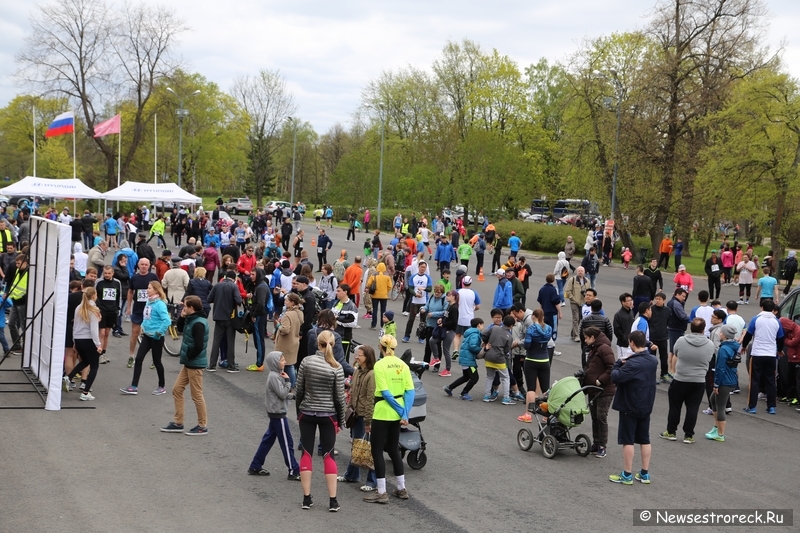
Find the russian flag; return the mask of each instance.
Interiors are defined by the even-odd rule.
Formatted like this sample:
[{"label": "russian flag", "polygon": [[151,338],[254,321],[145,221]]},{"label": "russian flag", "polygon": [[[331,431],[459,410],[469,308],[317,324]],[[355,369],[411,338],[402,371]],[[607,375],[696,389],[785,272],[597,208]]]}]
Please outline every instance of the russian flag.
[{"label": "russian flag", "polygon": [[73,111],[68,111],[57,116],[49,126],[45,134],[46,139],[47,138],[58,136],[65,134],[74,133],[74,116]]}]

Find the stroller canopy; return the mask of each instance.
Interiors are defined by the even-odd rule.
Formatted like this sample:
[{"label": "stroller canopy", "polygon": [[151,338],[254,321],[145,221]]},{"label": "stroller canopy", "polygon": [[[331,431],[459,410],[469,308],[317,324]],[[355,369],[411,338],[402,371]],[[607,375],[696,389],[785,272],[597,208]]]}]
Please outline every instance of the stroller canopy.
[{"label": "stroller canopy", "polygon": [[[571,376],[563,378],[552,385],[547,401],[550,413],[555,413],[557,409],[562,408],[558,413],[558,421],[568,428],[574,427],[576,425],[573,421],[575,415],[588,415],[589,411],[584,394],[579,392],[581,389],[580,381],[576,378]],[[562,404],[573,394],[575,395],[561,408]]]}]

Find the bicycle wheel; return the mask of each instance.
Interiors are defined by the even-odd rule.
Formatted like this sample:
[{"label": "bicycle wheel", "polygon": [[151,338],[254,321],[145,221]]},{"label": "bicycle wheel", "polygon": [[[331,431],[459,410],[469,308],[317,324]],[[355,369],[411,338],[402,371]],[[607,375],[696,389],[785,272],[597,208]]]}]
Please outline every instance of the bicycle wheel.
[{"label": "bicycle wheel", "polygon": [[177,328],[174,324],[170,325],[164,338],[164,350],[171,356],[176,357],[180,355],[182,340],[181,336],[178,333]]},{"label": "bicycle wheel", "polygon": [[390,296],[391,300],[395,301],[399,297],[401,290],[400,284],[401,283],[398,282],[394,283],[390,292]]}]

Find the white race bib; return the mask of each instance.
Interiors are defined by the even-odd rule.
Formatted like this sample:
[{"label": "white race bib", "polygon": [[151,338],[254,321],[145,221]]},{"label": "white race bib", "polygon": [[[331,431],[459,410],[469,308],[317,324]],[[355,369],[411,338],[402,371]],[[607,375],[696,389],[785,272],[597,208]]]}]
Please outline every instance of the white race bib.
[{"label": "white race bib", "polygon": [[112,288],[105,288],[107,289],[103,289],[103,294],[102,299],[105,301],[112,301],[116,300],[117,296],[117,292],[116,289]]},{"label": "white race bib", "polygon": [[712,264],[711,266],[711,270],[712,272],[716,272],[719,271],[719,265],[717,264]]},{"label": "white race bib", "polygon": [[143,318],[146,320],[151,318],[152,308],[151,306],[146,306],[143,311]]},{"label": "white race bib", "polygon": [[317,247],[317,253],[319,254],[323,254],[323,248],[321,247]]},{"label": "white race bib", "polygon": [[147,289],[138,289],[136,292],[137,298],[137,302],[147,302],[148,297],[147,294]]}]

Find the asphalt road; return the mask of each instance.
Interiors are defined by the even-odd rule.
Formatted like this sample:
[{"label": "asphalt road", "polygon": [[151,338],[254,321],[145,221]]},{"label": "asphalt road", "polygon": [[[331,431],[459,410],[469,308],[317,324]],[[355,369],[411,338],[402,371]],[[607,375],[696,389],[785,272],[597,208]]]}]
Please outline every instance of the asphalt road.
[{"label": "asphalt road", "polygon": [[[129,384],[132,371],[126,367],[127,339],[112,339],[109,353],[112,363],[101,366],[94,388],[93,410],[0,410],[0,532],[26,532],[65,529],[89,532],[240,531],[413,531],[417,532],[538,531],[633,531],[633,508],[696,509],[797,508],[797,441],[800,413],[780,404],[777,416],[767,416],[762,401],[757,415],[743,415],[747,376],[740,370],[743,394],[734,397],[725,444],[703,440],[702,435],[714,425],[710,416],[699,414],[696,444],[662,441],[655,436],[666,428],[666,387],[660,384],[652,420],[652,485],[619,486],[609,483],[607,476],[621,469],[621,448],[615,445],[617,414],[610,412],[610,448],[606,459],[582,458],[571,451],[561,452],[553,459],[544,459],[538,446],[524,453],[515,442],[524,406],[503,406],[499,403],[467,402],[445,397],[440,388],[449,380],[428,373],[422,377],[428,392],[428,416],[422,427],[428,446],[428,464],[420,471],[405,470],[411,499],[383,506],[363,503],[357,485],[339,484],[340,513],[328,513],[321,459],[315,456],[313,490],[316,506],[308,512],[300,509],[302,493],[299,483],[288,481],[280,450],[272,449],[265,466],[273,475],[267,478],[248,476],[246,470],[268,422],[264,409],[265,373],[206,374],[204,387],[209,413],[209,435],[195,438],[158,431],[173,417],[173,397],[149,395],[156,385],[156,373],[145,366],[138,396],[122,396],[118,389]],[[616,267],[603,268],[598,278],[599,297],[607,302],[607,313],[616,311],[618,293],[630,289],[633,272]],[[553,361],[553,379],[574,374],[580,362],[578,345],[569,340],[569,311],[566,307],[557,348],[564,353]],[[359,233],[355,242],[344,244],[345,230],[333,228],[334,251],[347,248],[353,258],[365,236]],[[539,282],[553,267],[554,259],[533,260],[532,301]],[[340,433],[337,444],[340,473],[345,468],[350,451],[347,433]],[[255,350],[239,339],[236,356],[242,367],[254,360]],[[165,355],[168,390],[178,373],[178,360]],[[490,303],[495,281],[475,282],[481,298]],[[378,343],[367,323],[356,334],[357,341]],[[195,425],[195,411],[187,392],[186,425]],[[63,406],[83,406],[75,392],[64,396]],[[398,330],[405,326],[398,301],[388,303],[398,316]],[[3,405],[31,395],[0,395]],[[592,433],[589,419],[572,433]],[[407,345],[421,359],[423,346],[412,343]],[[742,309],[747,320],[757,311],[753,305]],[[483,305],[478,315],[488,320],[489,305]],[[10,358],[2,368],[19,365],[19,358]],[[723,298],[734,297],[734,288],[725,287]],[[483,369],[475,396],[483,389]],[[294,437],[299,438],[296,422],[291,419]],[[304,225],[310,236],[314,225]]]}]

